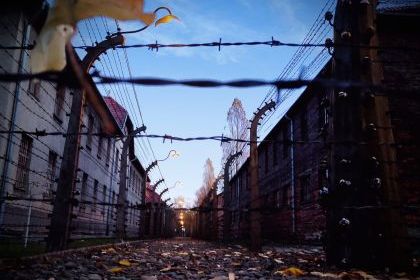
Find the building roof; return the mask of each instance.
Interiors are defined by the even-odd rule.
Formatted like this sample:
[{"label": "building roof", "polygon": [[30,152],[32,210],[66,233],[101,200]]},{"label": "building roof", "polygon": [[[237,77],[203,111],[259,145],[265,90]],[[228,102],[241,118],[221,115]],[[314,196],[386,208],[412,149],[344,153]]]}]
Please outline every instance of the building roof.
[{"label": "building roof", "polygon": [[400,12],[408,13],[418,11],[420,10],[420,0],[379,0],[376,9],[379,13],[385,14],[402,13]]},{"label": "building roof", "polygon": [[152,186],[148,187],[146,187],[145,202],[148,203],[156,203],[161,202],[161,200],[158,193],[157,192],[152,190]]},{"label": "building roof", "polygon": [[128,113],[126,109],[122,106],[115,100],[111,97],[107,96],[103,98],[105,102],[111,112],[117,123],[121,130],[122,129],[123,129],[125,125],[125,122],[128,116]]}]

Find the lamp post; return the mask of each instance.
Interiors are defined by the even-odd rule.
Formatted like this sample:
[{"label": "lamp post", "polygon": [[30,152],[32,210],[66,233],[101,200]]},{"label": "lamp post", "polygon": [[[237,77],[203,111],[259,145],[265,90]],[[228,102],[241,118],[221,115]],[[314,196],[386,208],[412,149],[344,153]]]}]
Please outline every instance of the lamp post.
[{"label": "lamp post", "polygon": [[[161,18],[155,22],[155,26],[156,26],[162,23],[167,23],[173,20],[174,19],[179,20],[178,17],[174,16],[169,8],[162,6],[157,8],[156,8],[153,13],[156,17],[156,13],[160,10],[166,10],[169,14]],[[138,29],[129,31],[125,31],[121,32],[119,31],[110,35],[110,37],[112,37],[119,34],[129,34],[141,32],[145,30],[152,25],[150,24]]]}]

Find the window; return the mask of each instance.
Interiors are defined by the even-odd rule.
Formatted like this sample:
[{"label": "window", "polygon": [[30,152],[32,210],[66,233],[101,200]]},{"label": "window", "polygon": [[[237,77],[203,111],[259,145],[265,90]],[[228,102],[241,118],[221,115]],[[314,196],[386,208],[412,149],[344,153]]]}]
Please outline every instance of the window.
[{"label": "window", "polygon": [[232,202],[235,198],[235,185],[232,185],[231,188],[231,200]]},{"label": "window", "polygon": [[54,114],[54,118],[61,123],[62,121],[63,116],[62,115],[64,111],[63,104],[64,106],[65,96],[65,87],[61,86],[59,86],[57,90],[55,101]]},{"label": "window", "polygon": [[280,208],[281,204],[282,204],[281,195],[281,191],[279,190],[278,189],[275,193],[275,206],[276,208]]},{"label": "window", "polygon": [[328,120],[329,116],[328,115],[328,111],[326,107],[320,106],[318,112],[318,128],[320,132],[323,132],[325,130],[327,123],[328,125]]},{"label": "window", "polygon": [[83,173],[82,180],[81,190],[80,199],[80,207],[79,209],[83,212],[86,207],[87,206],[83,203],[86,199],[87,195],[87,189],[88,175],[87,173]]},{"label": "window", "polygon": [[92,135],[94,127],[94,119],[92,115],[90,113],[88,116],[88,132],[86,145],[89,150],[91,150],[92,138],[93,137]]},{"label": "window", "polygon": [[103,137],[101,134],[98,139],[98,147],[97,156],[100,160],[102,156],[103,144]]},{"label": "window", "polygon": [[32,145],[33,139],[26,134],[22,134],[22,137],[19,149],[18,162],[16,171],[15,184],[14,186],[16,190],[22,191],[26,192],[27,191],[29,176],[29,172],[31,156]]},{"label": "window", "polygon": [[273,143],[273,154],[272,152],[273,158],[273,166],[277,166],[278,162],[278,146],[277,139],[275,139],[275,141]]},{"label": "window", "polygon": [[[107,186],[105,185],[103,186],[102,201],[104,203],[106,203],[107,190]],[[102,213],[104,216],[105,218],[105,204],[103,204],[102,209]]]},{"label": "window", "polygon": [[111,146],[111,139],[109,136],[107,139],[107,143],[106,158],[106,165],[109,165],[110,156]]},{"label": "window", "polygon": [[98,190],[98,180],[95,179],[94,181],[93,194],[93,200],[92,211],[95,212],[97,207]]},{"label": "window", "polygon": [[[112,199],[111,203],[114,204],[115,204],[116,195],[114,190],[113,192],[112,190]],[[111,207],[111,217],[112,219],[114,215],[114,211],[115,207]]]},{"label": "window", "polygon": [[119,156],[119,151],[117,148],[116,152],[115,163],[115,168],[114,173],[118,173],[119,165],[119,159],[120,161]]},{"label": "window", "polygon": [[300,178],[301,196],[301,201],[302,203],[309,202],[311,199],[310,180],[308,179],[310,179],[309,175],[305,175]]},{"label": "window", "polygon": [[283,144],[283,158],[287,158],[289,156],[290,148],[289,146],[290,144],[288,133],[288,125],[285,125],[282,130]]},{"label": "window", "polygon": [[300,125],[301,131],[300,129],[301,135],[301,140],[304,141],[308,140],[308,126],[307,117],[307,113],[306,111],[302,111],[300,117]]},{"label": "window", "polygon": [[41,85],[41,81],[37,80],[30,80],[29,82],[28,89],[28,93],[35,97],[38,101],[39,99]]},{"label": "window", "polygon": [[268,142],[265,148],[264,154],[264,158],[265,162],[264,164],[265,168],[265,173],[268,173],[269,169],[269,144]]},{"label": "window", "polygon": [[291,201],[291,196],[290,185],[288,184],[284,186],[283,189],[282,202],[283,206],[289,206]]},{"label": "window", "polygon": [[55,182],[56,178],[57,162],[57,157],[58,157],[57,153],[51,150],[49,151],[48,164],[48,177],[50,181],[49,183],[50,187],[50,191],[55,191]]}]

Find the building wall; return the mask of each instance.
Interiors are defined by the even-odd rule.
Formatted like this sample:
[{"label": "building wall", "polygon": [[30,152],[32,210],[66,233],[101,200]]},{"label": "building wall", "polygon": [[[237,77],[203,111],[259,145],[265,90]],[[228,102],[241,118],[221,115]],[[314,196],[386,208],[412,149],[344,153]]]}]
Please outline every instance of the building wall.
[{"label": "building wall", "polygon": [[[417,143],[420,143],[420,132],[418,128],[420,121],[420,58],[417,51],[409,51],[411,50],[400,51],[389,49],[378,51],[378,59],[383,67],[383,85],[393,90],[388,91],[389,103],[389,113],[393,129],[393,133],[396,145],[395,147],[396,151],[398,175],[398,181],[403,205],[410,206],[403,210],[408,227],[408,234],[417,245],[413,245],[413,248],[418,247],[420,236],[420,214],[416,207],[412,207],[420,204],[420,166],[419,162],[420,156],[420,151]],[[403,17],[396,15],[383,15],[379,17],[379,26],[383,26],[378,31],[380,44],[386,46],[413,48],[417,48],[420,44],[420,31],[417,26],[417,22],[420,20],[420,16]]]},{"label": "building wall", "polygon": [[[54,198],[66,137],[58,136],[49,136],[37,137],[33,135],[11,134],[9,162],[4,160],[7,146],[7,134],[1,134],[0,139],[0,170],[5,179],[4,195],[29,198],[43,199],[47,201],[7,201],[3,205],[0,217],[3,233],[20,238],[23,234],[30,213],[30,236],[37,236],[37,240],[42,240],[47,236],[52,204],[46,200]],[[118,198],[120,161],[122,142],[112,138],[82,135],[81,138],[75,196],[81,203],[73,209],[72,238],[78,238],[90,236],[113,236],[115,228],[116,205],[98,205],[101,203],[116,204]],[[0,130],[9,130],[12,118],[13,102],[16,95],[17,104],[14,130],[29,131],[40,130],[66,132],[72,100],[71,90],[60,91],[54,83],[43,81],[26,81],[18,83],[0,83]],[[132,237],[138,237],[140,210],[134,207],[141,203],[141,197],[144,174],[128,159],[127,178],[127,202],[130,207],[127,210],[127,234]],[[20,14],[2,15],[0,22],[0,41],[7,46],[20,46],[24,39],[24,45],[31,44],[36,38],[37,34]],[[29,73],[30,50],[0,50],[0,73]],[[82,132],[101,133],[101,120],[90,104],[86,102],[83,108]],[[24,168],[19,162],[22,143],[30,143],[27,164]],[[17,183],[22,170],[28,171],[22,185]],[[14,225],[5,229],[4,225]]]},{"label": "building wall", "polygon": [[[297,240],[301,242],[319,241],[325,228],[325,216],[318,202],[320,189],[326,184],[327,179],[321,164],[328,152],[324,144],[328,119],[328,113],[325,109],[327,90],[322,88],[308,87],[299,99],[287,112],[287,117],[283,117],[258,147],[259,159],[259,185],[261,204],[261,215],[262,238],[267,239],[281,241]],[[233,238],[249,239],[250,217],[250,191],[248,166],[246,162],[230,182],[229,192],[232,197],[229,205],[233,208],[231,227],[231,233]],[[329,75],[329,63],[318,76],[320,78]],[[292,179],[292,163],[294,168],[294,175]],[[291,135],[291,127],[293,127],[293,139]],[[291,138],[294,143],[290,143]]]}]

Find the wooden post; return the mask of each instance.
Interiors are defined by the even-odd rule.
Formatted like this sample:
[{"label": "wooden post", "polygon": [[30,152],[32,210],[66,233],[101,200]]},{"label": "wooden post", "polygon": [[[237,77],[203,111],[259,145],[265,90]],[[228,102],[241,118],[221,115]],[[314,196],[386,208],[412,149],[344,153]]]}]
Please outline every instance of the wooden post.
[{"label": "wooden post", "polygon": [[212,234],[213,234],[212,238],[213,240],[217,240],[218,238],[218,206],[217,191],[217,187],[218,183],[221,178],[221,176],[220,176],[218,177],[217,177],[213,185],[212,192],[212,198],[211,203],[212,211],[210,212],[212,216],[213,226],[212,224],[213,228]]},{"label": "wooden post", "polygon": [[[386,95],[378,95],[369,89],[336,88],[331,98],[333,121],[331,125],[333,142],[330,159],[331,163],[330,203],[327,215],[327,261],[332,264],[371,267],[381,267],[404,268],[408,263],[406,232],[400,210],[394,206],[400,206],[399,190],[396,180],[395,152],[392,146],[394,140],[388,113],[388,99]],[[375,18],[376,0],[369,1],[342,1],[337,4],[334,26],[335,30],[334,77],[338,80],[360,81],[369,84],[379,84],[381,79],[381,70],[376,63],[374,68],[371,62],[376,59],[377,49],[357,47],[361,45],[377,45]]]},{"label": "wooden post", "polygon": [[260,207],[261,205],[260,200],[258,178],[259,180],[258,171],[258,155],[257,142],[258,138],[257,133],[257,129],[260,121],[263,117],[265,113],[275,107],[275,102],[271,101],[270,103],[266,103],[260,110],[259,108],[257,112],[251,123],[250,136],[250,142],[251,140],[250,149],[250,157],[249,172],[250,176],[251,198],[251,211],[250,215],[251,237],[251,251],[259,251],[261,248],[261,218]]},{"label": "wooden post", "polygon": [[74,202],[73,195],[77,174],[80,140],[81,121],[83,112],[82,107],[84,100],[84,94],[83,90],[91,90],[90,84],[83,83],[84,77],[88,72],[94,61],[103,53],[108,49],[123,44],[125,38],[120,35],[106,40],[99,44],[99,49],[91,48],[81,64],[75,59],[75,54],[72,48],[68,43],[66,46],[66,52],[69,58],[70,65],[82,88],[73,92],[73,97],[67,132],[69,134],[73,134],[66,137],[57,188],[47,242],[47,251],[54,251],[66,249],[70,234],[71,217]]},{"label": "wooden post", "polygon": [[226,241],[230,239],[230,231],[231,217],[230,204],[231,196],[230,198],[229,183],[229,170],[231,165],[236,158],[242,155],[241,151],[238,152],[234,154],[230,155],[229,155],[224,166],[224,172],[223,177],[224,181],[223,200],[223,240]]},{"label": "wooden post", "polygon": [[122,241],[126,236],[125,226],[126,212],[126,203],[127,195],[126,191],[127,185],[127,167],[128,151],[130,144],[133,140],[134,136],[146,130],[145,125],[134,130],[133,132],[129,133],[123,141],[123,145],[121,153],[120,175],[119,185],[118,202],[117,210],[116,233],[116,237]]}]

